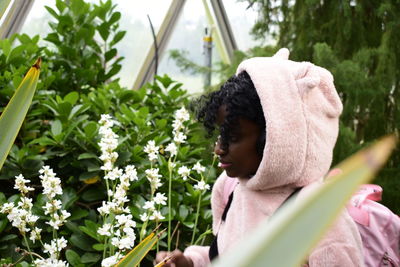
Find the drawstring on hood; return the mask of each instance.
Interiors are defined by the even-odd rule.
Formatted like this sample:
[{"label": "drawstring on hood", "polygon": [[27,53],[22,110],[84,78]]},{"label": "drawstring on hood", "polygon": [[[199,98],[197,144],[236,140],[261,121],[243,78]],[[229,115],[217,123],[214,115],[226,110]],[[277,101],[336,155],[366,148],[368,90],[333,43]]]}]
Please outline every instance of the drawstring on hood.
[{"label": "drawstring on hood", "polygon": [[323,177],[327,172],[331,163],[333,150],[338,133],[338,119],[342,111],[342,104],[334,86],[332,74],[325,69],[308,62],[296,62],[288,60],[289,50],[283,47],[273,57],[253,58],[244,61],[239,65],[236,75],[244,71],[248,73],[260,98],[266,122],[266,142],[261,163],[255,175],[249,180],[241,179],[241,184],[251,190],[265,190],[283,186],[298,187],[307,185]]}]

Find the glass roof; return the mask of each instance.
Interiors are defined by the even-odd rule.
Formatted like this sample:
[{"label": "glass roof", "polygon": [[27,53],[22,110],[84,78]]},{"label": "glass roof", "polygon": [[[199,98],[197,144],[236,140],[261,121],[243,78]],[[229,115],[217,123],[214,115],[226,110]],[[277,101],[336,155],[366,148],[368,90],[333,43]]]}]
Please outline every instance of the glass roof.
[{"label": "glass roof", "polygon": [[[153,44],[153,39],[147,15],[149,15],[156,32],[158,31],[173,0],[155,0],[139,1],[113,0],[117,10],[121,12],[120,28],[128,32],[117,47],[120,55],[125,57],[122,63],[122,69],[120,75],[122,85],[131,88],[135,79],[150,48]],[[203,2],[198,0],[187,0],[174,28],[164,53],[159,60],[158,74],[168,74],[174,79],[184,83],[185,88],[192,92],[202,91],[204,80],[202,75],[183,72],[177,67],[175,61],[170,58],[169,53],[171,49],[185,50],[189,59],[200,65],[204,65],[203,40],[205,27],[209,27]],[[257,44],[248,33],[257,18],[256,12],[251,9],[246,9],[248,4],[234,0],[222,0],[225,7],[237,45],[240,50],[245,50]],[[46,5],[55,7],[55,0],[41,0],[35,1],[20,31],[31,35],[40,34],[41,37],[45,37],[49,31],[48,21],[53,20],[44,7]],[[213,63],[220,60],[217,50],[213,45]],[[87,0],[88,2],[97,3],[99,0]],[[219,82],[213,79],[212,83]]]}]

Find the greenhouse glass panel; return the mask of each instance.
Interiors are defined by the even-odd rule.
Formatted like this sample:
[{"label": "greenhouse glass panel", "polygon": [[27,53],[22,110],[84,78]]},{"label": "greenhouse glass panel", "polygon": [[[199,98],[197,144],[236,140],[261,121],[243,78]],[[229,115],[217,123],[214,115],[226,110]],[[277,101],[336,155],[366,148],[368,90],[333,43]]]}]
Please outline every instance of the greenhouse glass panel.
[{"label": "greenhouse glass panel", "polygon": [[[125,86],[130,88],[143,62],[149,48],[153,43],[153,39],[147,15],[149,15],[156,32],[157,32],[164,18],[172,0],[156,0],[136,1],[112,0],[113,4],[116,4],[116,11],[121,12],[122,16],[120,20],[120,30],[128,31],[123,40],[116,45],[120,56],[126,57],[122,62],[122,68],[119,74],[121,81],[121,85]],[[50,30],[48,22],[52,20],[52,16],[47,11],[44,7],[46,5],[55,8],[55,0],[41,0],[35,2],[22,28],[21,32],[31,35],[40,34],[43,39],[48,34]],[[98,0],[86,0],[86,2],[94,3],[98,3]]]},{"label": "greenhouse glass panel", "polygon": [[243,50],[244,51],[250,48],[261,44],[261,41],[255,41],[250,34],[251,29],[257,20],[257,11],[253,8],[248,8],[249,4],[248,2],[239,2],[236,0],[222,0],[223,4],[225,8],[237,45],[239,50]]},{"label": "greenhouse glass panel", "polygon": [[[204,5],[203,5],[202,1],[186,1],[183,9],[170,38],[165,51],[161,57],[158,69],[158,75],[168,74],[173,79],[183,83],[185,88],[191,93],[198,93],[203,91],[204,85],[204,75],[199,73],[193,72],[191,70],[183,71],[170,56],[172,50],[177,50],[189,60],[199,66],[204,66],[205,58],[203,47],[203,38],[205,34],[205,28],[210,27],[207,22]],[[212,53],[212,60],[213,64],[221,60],[220,58],[214,44],[213,46]],[[214,75],[211,80],[211,84],[216,83]]]}]

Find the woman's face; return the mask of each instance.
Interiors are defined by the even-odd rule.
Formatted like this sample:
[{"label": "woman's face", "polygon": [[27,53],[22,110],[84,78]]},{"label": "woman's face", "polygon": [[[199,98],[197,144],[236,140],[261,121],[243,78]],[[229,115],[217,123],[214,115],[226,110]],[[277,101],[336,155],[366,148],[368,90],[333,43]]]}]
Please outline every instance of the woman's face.
[{"label": "woman's face", "polygon": [[[214,151],[218,155],[220,163],[219,166],[224,169],[229,177],[249,178],[256,173],[257,170],[262,158],[257,152],[257,142],[261,133],[260,127],[254,122],[243,118],[239,118],[238,123],[229,134],[229,139],[228,146],[225,150],[221,145],[220,141],[218,138]],[[223,123],[227,114],[226,105],[221,105],[218,111],[217,119],[217,123],[220,127]]]}]

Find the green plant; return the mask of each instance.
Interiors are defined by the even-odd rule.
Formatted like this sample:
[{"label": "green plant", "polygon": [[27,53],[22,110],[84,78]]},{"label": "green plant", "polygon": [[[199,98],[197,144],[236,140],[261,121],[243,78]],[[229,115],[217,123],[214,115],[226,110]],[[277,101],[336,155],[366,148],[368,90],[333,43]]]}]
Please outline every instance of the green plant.
[{"label": "green plant", "polygon": [[[45,165],[51,166],[60,178],[63,187],[62,208],[72,214],[59,233],[68,240],[69,248],[61,257],[68,260],[72,266],[99,264],[103,252],[102,237],[96,232],[104,223],[95,211],[107,197],[107,189],[103,179],[102,162],[99,158],[98,134],[100,114],[111,114],[119,123],[115,129],[120,138],[117,150],[119,154],[116,166],[124,166],[134,162],[138,170],[138,180],[129,187],[130,201],[128,205],[138,228],[142,228],[143,205],[152,198],[144,171],[152,165],[143,149],[151,139],[160,147],[160,157],[154,164],[160,168],[159,172],[166,179],[169,175],[167,164],[169,154],[165,150],[172,137],[174,111],[188,104],[188,97],[181,84],[166,76],[156,78],[156,82],[136,91],[121,88],[111,75],[117,72],[120,58],[111,52],[115,44],[124,33],[118,30],[118,14],[114,15],[113,6],[110,1],[101,2],[97,5],[84,4],[85,13],[75,10],[81,1],[57,1],[56,10],[49,10],[57,20],[52,25],[53,32],[40,45],[38,36],[32,38],[26,35],[15,35],[10,39],[0,41],[0,91],[2,104],[9,100],[27,67],[26,60],[40,55],[47,60],[42,66],[41,79],[30,110],[18,136],[0,173],[0,182],[4,190],[0,197],[0,203],[17,202],[18,196],[13,189],[15,176],[21,174],[32,182],[32,187],[41,187],[38,172]],[[159,222],[167,226],[169,219],[172,229],[177,228],[175,236],[170,233],[169,242],[161,240],[157,246],[161,249],[166,249],[168,245],[186,247],[193,239],[198,243],[209,237],[200,233],[210,233],[211,211],[208,206],[211,193],[195,190],[194,184],[181,180],[174,169],[171,186],[171,217],[166,216],[168,208],[164,207],[161,212],[165,218]],[[189,167],[200,161],[208,170],[207,183],[216,175],[216,170],[212,165],[212,154],[206,151],[210,144],[204,137],[203,129],[191,120],[187,125],[188,142],[181,145],[176,161]],[[5,215],[0,215],[0,255],[8,262],[16,262],[23,252],[15,252],[16,246],[26,250],[28,244],[18,239],[17,230],[12,228]],[[93,40],[82,46],[84,36],[75,36],[75,32],[89,30],[93,25],[96,33]],[[39,212],[45,200],[40,194],[29,192],[35,204],[33,210]],[[91,66],[83,66],[81,55],[90,56]],[[52,238],[50,229],[43,230],[43,238],[47,242]],[[165,183],[158,191],[168,196],[169,184]],[[149,221],[142,236],[155,226],[155,221]],[[77,51],[70,55],[63,45],[68,44]],[[39,245],[28,243],[33,251],[40,251]],[[101,37],[102,27],[110,31],[107,39],[105,31]],[[93,24],[87,26],[88,18],[94,18]],[[192,178],[201,179],[195,172]],[[144,261],[151,262],[151,254]],[[96,45],[102,49],[100,54],[96,49]],[[64,66],[68,61],[71,68]],[[192,230],[197,224],[197,231]]]},{"label": "green plant", "polygon": [[9,152],[23,122],[30,105],[32,101],[33,96],[35,92],[37,83],[39,77],[40,69],[40,58],[30,69],[15,92],[15,93],[6,107],[3,111],[0,117],[0,129],[6,129],[2,136],[0,143],[0,170]]},{"label": "green plant", "polygon": [[110,0],[102,1],[97,5],[88,3],[82,0],[73,0],[68,2],[56,0],[56,10],[46,6],[47,11],[57,20],[49,23],[52,32],[44,39],[52,44],[54,49],[47,50],[46,55],[49,59],[51,69],[55,76],[53,86],[59,91],[62,96],[72,91],[84,91],[86,85],[95,87],[111,80],[115,74],[119,72],[121,68],[120,61],[124,58],[118,55],[115,45],[125,36],[126,31],[120,31],[118,23],[121,17],[121,13],[115,11],[115,7]]}]

